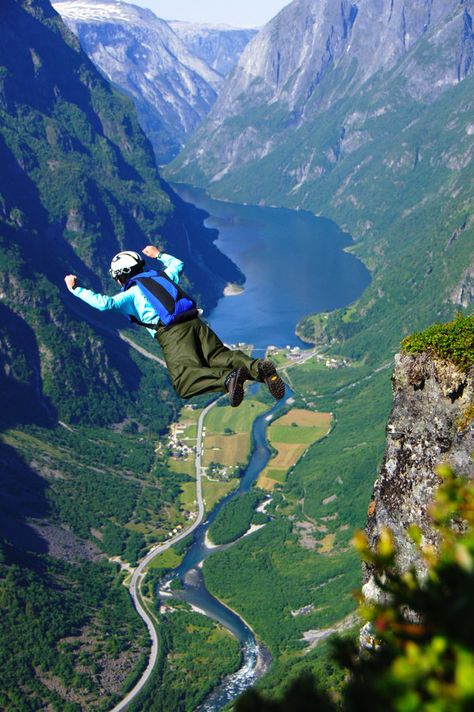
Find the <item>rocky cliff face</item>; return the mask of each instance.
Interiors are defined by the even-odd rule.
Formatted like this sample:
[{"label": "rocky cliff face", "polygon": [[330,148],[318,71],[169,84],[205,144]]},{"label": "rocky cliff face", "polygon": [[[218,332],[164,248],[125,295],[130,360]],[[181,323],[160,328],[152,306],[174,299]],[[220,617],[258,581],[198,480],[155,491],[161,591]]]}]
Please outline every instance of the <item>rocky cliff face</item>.
[{"label": "rocky cliff face", "polygon": [[242,29],[234,28],[224,25],[214,25],[176,21],[169,21],[168,24],[184,43],[190,52],[204,61],[209,66],[224,77],[233,69],[247,44],[257,33],[257,29]]},{"label": "rocky cliff face", "polygon": [[185,137],[199,125],[215,101],[222,76],[196,54],[192,53],[166,22],[160,19],[151,11],[123,2],[113,2],[109,0],[60,0],[54,3],[55,8],[78,37],[84,50],[108,79],[125,91],[134,99],[141,123],[153,145],[159,162],[169,161],[184,143]]},{"label": "rocky cliff face", "polygon": [[[346,104],[339,137],[334,136],[335,146],[319,147],[316,139],[306,153],[300,151],[297,161],[287,155],[282,162],[283,171],[287,162],[300,165],[291,172],[290,187],[295,192],[325,169],[321,162],[325,151],[333,150],[333,162],[371,140],[370,119],[390,112],[397,97],[387,95],[388,83],[397,75],[397,92],[423,103],[430,103],[469,74],[473,68],[474,36],[472,26],[473,0],[419,0],[412,2],[401,0],[323,0],[294,0],[260,31],[245,49],[231,78],[222,91],[207,121],[179,162],[180,170],[200,170],[210,182],[217,183],[235,166],[274,154],[280,153],[281,145],[325,111],[337,107],[342,100],[377,87],[377,104],[364,118],[361,112]],[[264,129],[267,122],[272,128],[271,134]],[[212,146],[215,153],[211,159],[208,151]]]},{"label": "rocky cliff face", "polygon": [[[428,509],[440,480],[435,470],[441,463],[449,463],[459,474],[474,477],[474,464],[470,456],[474,451],[474,423],[472,419],[474,402],[474,371],[463,372],[452,363],[424,354],[415,355],[403,353],[398,355],[392,381],[394,397],[393,408],[387,425],[387,444],[384,460],[375,486],[366,528],[371,545],[375,543],[382,527],[389,527],[393,532],[398,552],[398,564],[402,572],[414,564],[421,572],[424,564],[416,558],[414,547],[406,535],[406,530],[412,523],[419,526],[427,543],[436,543],[429,517]],[[367,572],[364,590],[369,597],[376,597],[378,593],[373,580]]]}]

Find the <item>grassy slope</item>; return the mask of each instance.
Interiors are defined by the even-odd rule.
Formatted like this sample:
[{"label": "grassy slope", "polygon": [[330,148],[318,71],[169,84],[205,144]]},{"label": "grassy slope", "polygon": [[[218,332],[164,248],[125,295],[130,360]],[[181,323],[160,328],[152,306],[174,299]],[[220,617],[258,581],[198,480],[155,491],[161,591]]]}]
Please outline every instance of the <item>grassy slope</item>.
[{"label": "grassy slope", "polygon": [[[5,632],[0,646],[1,706],[16,711],[53,705],[73,712],[82,701],[88,709],[110,708],[133,669],[141,666],[140,656],[148,638],[112,565],[97,562],[102,550],[135,562],[147,541],[155,539],[180,520],[178,496],[182,476],[171,473],[154,455],[154,441],[181,407],[163,368],[138,355],[112,333],[126,323],[95,313],[66,292],[62,275],[74,271],[85,286],[104,291],[115,291],[106,274],[111,255],[125,246],[137,250],[152,241],[185,258],[189,252],[189,235],[193,236],[194,259],[187,272],[203,307],[213,303],[220,285],[240,279],[236,270],[212,245],[213,233],[202,226],[203,213],[190,209],[174,196],[158,175],[151,146],[139,126],[130,101],[113,90],[95,69],[46,0],[6,0],[2,4],[2,41],[0,47],[0,222],[0,389],[2,393],[0,472],[0,546],[7,539],[8,565],[0,569],[0,596]],[[107,426],[125,421],[133,431],[126,435],[111,432]],[[29,660],[10,655],[15,646],[29,654]],[[58,419],[74,425],[73,433],[57,425]],[[100,679],[102,668],[108,668],[106,683]],[[214,280],[206,279],[211,263]],[[154,351],[149,337],[145,348]],[[104,632],[110,632],[110,646]]]},{"label": "grassy slope", "polygon": [[[360,578],[359,563],[347,547],[353,528],[364,524],[372,486],[383,451],[385,424],[391,401],[389,381],[392,357],[404,335],[432,322],[449,318],[456,310],[449,297],[474,257],[472,138],[466,128],[472,115],[474,75],[450,89],[429,105],[411,99],[400,73],[395,71],[364,86],[357,96],[337,101],[326,114],[307,106],[306,123],[294,130],[283,126],[288,113],[277,104],[245,113],[245,99],[242,103],[243,113],[228,120],[226,130],[231,136],[239,134],[243,124],[254,126],[264,142],[266,135],[278,135],[277,149],[257,161],[244,161],[209,187],[215,197],[305,208],[334,219],[357,238],[353,250],[371,269],[373,281],[358,302],[331,315],[323,328],[336,353],[355,358],[355,366],[330,372],[313,364],[289,371],[295,391],[318,409],[335,412],[336,426],[328,438],[312,447],[282,489],[283,500],[277,499],[276,521],[247,541],[206,561],[204,571],[211,590],[242,612],[272,650],[276,663],[261,685],[276,695],[298,668],[316,667],[317,650],[301,659],[297,633],[335,621],[351,606],[346,597]],[[330,554],[319,554],[297,545],[297,525],[288,525],[288,515],[324,527],[319,536],[335,534],[335,544]],[[178,179],[206,187],[208,179],[205,163],[183,166],[200,134],[176,164]],[[336,160],[328,158],[340,149],[339,132],[349,115],[356,118],[347,134],[359,132],[369,138],[351,152],[341,150]],[[312,599],[324,603],[324,610],[299,619],[290,619],[288,608]],[[315,158],[305,183],[296,192],[293,173],[314,150]],[[342,560],[345,580],[338,579],[315,591],[312,583],[337,573]],[[430,44],[421,41],[414,50],[421,63],[430,63]],[[323,92],[335,89],[341,77],[329,72]],[[225,573],[239,570],[238,581]],[[312,173],[315,163],[323,169]],[[206,155],[212,172],[212,156]],[[287,573],[294,572],[291,585]]]}]

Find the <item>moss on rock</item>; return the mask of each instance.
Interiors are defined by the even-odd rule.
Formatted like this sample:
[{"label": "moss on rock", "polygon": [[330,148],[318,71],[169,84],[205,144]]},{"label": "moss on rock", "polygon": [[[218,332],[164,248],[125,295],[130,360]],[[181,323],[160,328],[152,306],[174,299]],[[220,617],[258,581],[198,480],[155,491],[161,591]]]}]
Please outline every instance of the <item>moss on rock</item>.
[{"label": "moss on rock", "polygon": [[463,371],[467,371],[474,366],[474,315],[465,316],[459,313],[452,322],[441,324],[437,323],[432,325],[422,332],[415,333],[405,338],[402,342],[402,346],[405,351],[411,353],[421,353],[425,351],[454,363]]}]

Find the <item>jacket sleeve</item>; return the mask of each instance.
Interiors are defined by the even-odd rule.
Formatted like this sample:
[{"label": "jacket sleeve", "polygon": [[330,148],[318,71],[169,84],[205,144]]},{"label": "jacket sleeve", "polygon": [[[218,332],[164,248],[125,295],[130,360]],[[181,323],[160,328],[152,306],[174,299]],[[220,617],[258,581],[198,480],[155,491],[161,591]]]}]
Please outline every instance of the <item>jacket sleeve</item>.
[{"label": "jacket sleeve", "polygon": [[124,314],[129,314],[134,305],[134,298],[131,290],[119,293],[113,296],[109,296],[94,292],[91,290],[79,287],[70,290],[72,294],[85,302],[91,306],[101,311],[114,310]]},{"label": "jacket sleeve", "polygon": [[163,263],[163,270],[166,274],[173,282],[177,284],[180,276],[183,269],[184,263],[177,258],[165,253],[161,253],[161,257],[157,258]]}]

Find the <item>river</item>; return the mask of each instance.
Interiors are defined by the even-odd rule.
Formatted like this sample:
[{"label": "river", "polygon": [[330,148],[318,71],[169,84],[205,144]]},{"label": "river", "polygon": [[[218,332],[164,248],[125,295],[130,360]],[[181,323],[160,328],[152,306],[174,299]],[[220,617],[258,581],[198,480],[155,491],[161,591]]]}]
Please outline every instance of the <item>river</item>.
[{"label": "river", "polygon": [[[223,297],[209,316],[209,322],[222,339],[229,343],[245,342],[253,345],[256,352],[269,346],[302,345],[295,333],[296,323],[307,314],[343,307],[358,297],[370,280],[369,273],[359,260],[344,250],[353,240],[333,222],[302,211],[239,205],[212,200],[204,191],[181,185],[174,187],[180,196],[208,213],[206,224],[219,230],[217,246],[236,263],[246,277],[243,293],[233,296]],[[250,628],[240,617],[217,600],[206,589],[201,571],[204,560],[224,547],[207,548],[205,541],[207,530],[219,512],[231,498],[249,490],[270,458],[270,452],[266,440],[266,429],[270,419],[283,409],[291,393],[288,389],[285,398],[255,420],[252,432],[252,455],[238,488],[218,504],[205,522],[196,529],[193,542],[182,563],[161,585],[164,593],[171,578],[179,578],[183,589],[175,594],[230,630],[242,644],[242,664],[239,670],[223,680],[198,709],[207,712],[216,712],[251,686],[268,667],[271,655],[256,640]]]},{"label": "river", "polygon": [[[239,670],[225,678],[198,709],[207,712],[216,712],[251,686],[268,667],[271,660],[270,655],[263,645],[258,643],[248,625],[236,614],[211,595],[205,587],[201,570],[202,562],[216,552],[232,545],[213,547],[206,546],[206,533],[219,512],[232,498],[249,490],[268,461],[271,454],[266,441],[266,430],[269,420],[285,407],[286,399],[291,396],[291,391],[287,389],[286,398],[255,419],[252,429],[252,454],[238,488],[222,500],[203,523],[195,530],[193,543],[180,566],[175,569],[165,582],[177,577],[181,580],[182,590],[172,592],[175,596],[187,602],[224,626],[238,639],[242,647],[242,663]],[[254,384],[251,389],[260,387]]]}]

